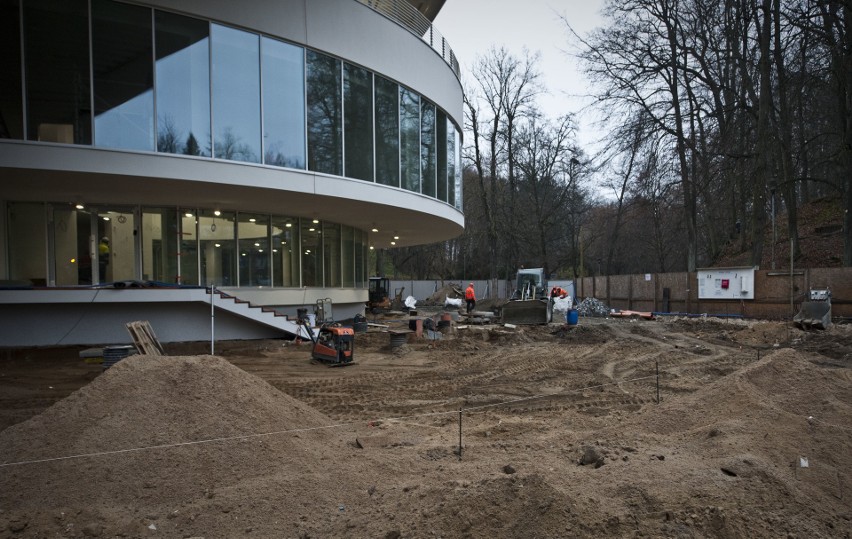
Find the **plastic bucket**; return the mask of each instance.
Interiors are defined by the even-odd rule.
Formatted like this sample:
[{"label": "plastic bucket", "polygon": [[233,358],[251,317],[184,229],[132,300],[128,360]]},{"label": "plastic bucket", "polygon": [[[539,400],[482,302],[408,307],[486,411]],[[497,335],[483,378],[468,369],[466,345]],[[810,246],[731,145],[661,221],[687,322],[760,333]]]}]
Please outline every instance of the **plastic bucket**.
[{"label": "plastic bucket", "polygon": [[578,325],[578,311],[575,309],[571,309],[566,312],[566,320],[568,325]]}]

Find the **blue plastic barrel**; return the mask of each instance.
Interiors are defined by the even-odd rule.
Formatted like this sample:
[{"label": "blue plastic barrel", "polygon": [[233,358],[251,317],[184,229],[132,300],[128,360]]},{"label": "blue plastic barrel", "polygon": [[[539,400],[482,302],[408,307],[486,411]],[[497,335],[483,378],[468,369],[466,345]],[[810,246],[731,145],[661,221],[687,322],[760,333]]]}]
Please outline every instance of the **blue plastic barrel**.
[{"label": "blue plastic barrel", "polygon": [[572,326],[578,324],[578,311],[575,309],[571,309],[566,312],[566,318],[567,324]]}]

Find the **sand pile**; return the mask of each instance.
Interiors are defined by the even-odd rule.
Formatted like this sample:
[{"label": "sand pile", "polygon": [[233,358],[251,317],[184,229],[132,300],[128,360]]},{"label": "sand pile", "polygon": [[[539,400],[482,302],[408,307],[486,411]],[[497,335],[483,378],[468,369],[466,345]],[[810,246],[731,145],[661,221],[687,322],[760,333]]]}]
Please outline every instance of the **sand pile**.
[{"label": "sand pile", "polygon": [[[321,427],[333,424],[330,419],[224,360],[213,356],[160,357],[134,356],[120,362],[91,383],[36,417],[0,432],[1,463],[61,459],[0,467],[0,528],[43,534],[49,531],[66,536],[127,534],[134,537],[162,518],[172,518],[199,506],[221,505],[214,513],[226,515],[242,504],[244,485],[278,473],[294,479],[323,470],[325,430],[258,436],[252,435]],[[283,478],[275,490],[284,495],[296,488]],[[79,458],[62,458],[90,454]]]}]

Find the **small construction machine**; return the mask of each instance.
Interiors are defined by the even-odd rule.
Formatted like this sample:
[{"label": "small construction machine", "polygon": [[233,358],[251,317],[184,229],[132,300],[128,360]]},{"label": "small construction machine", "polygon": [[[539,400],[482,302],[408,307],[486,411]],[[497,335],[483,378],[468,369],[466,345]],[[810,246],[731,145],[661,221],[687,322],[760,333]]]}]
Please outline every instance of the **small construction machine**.
[{"label": "small construction machine", "polygon": [[340,367],[354,365],[354,328],[346,327],[336,323],[321,325],[316,334],[303,320],[302,322],[313,343],[311,359],[327,364],[331,367]]},{"label": "small construction machine", "polygon": [[810,289],[808,296],[808,301],[802,302],[800,312],[794,316],[794,324],[801,329],[827,329],[831,324],[831,291],[828,289]]},{"label": "small construction machine", "polygon": [[375,314],[382,312],[386,312],[392,309],[402,309],[402,295],[405,287],[398,289],[392,298],[390,291],[390,282],[388,278],[382,277],[370,277],[369,280],[367,310]]},{"label": "small construction machine", "polygon": [[501,307],[501,319],[503,323],[523,325],[548,324],[551,320],[553,306],[543,268],[535,268],[525,269],[518,269],[516,280],[516,286],[508,302]]}]

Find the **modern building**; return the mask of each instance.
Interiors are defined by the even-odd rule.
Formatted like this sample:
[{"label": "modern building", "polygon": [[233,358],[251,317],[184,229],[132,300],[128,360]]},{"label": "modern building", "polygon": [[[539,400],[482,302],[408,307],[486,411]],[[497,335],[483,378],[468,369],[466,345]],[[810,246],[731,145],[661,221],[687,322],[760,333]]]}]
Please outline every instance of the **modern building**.
[{"label": "modern building", "polygon": [[0,0],[0,347],[127,343],[126,322],[148,320],[162,341],[266,338],[300,331],[294,320],[300,308],[339,320],[363,312],[367,292],[369,249],[435,243],[463,232],[460,153],[463,97],[456,58],[431,23],[444,0],[146,0]]}]

